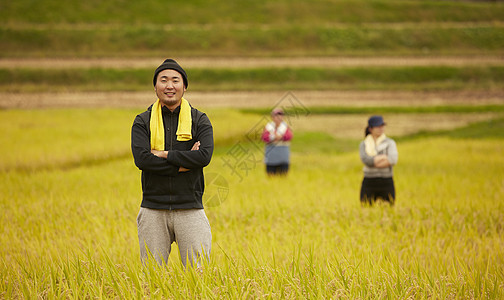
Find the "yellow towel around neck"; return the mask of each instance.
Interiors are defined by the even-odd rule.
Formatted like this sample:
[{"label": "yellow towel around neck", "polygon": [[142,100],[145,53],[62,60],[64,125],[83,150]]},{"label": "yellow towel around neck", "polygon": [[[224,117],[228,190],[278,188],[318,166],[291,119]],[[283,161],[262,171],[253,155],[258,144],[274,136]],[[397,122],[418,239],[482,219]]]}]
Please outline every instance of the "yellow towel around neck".
[{"label": "yellow towel around neck", "polygon": [[192,139],[192,123],[191,108],[187,100],[183,98],[182,99],[180,109],[180,113],[178,123],[178,128],[176,133],[178,142],[179,141],[188,141]]},{"label": "yellow towel around neck", "polygon": [[386,135],[384,134],[380,135],[376,140],[376,143],[375,141],[371,134],[368,134],[364,140],[365,150],[366,154],[370,156],[376,156],[377,154],[376,147],[386,139]]},{"label": "yellow towel around neck", "polygon": [[[164,127],[162,115],[162,108],[159,98],[153,105],[151,111],[150,127],[151,135],[150,141],[151,143],[151,149],[165,151],[164,131]],[[179,120],[178,121],[178,128],[176,133],[178,141],[187,141],[192,139],[192,132],[191,134],[192,124],[191,107],[186,99],[182,98],[181,100]]]}]

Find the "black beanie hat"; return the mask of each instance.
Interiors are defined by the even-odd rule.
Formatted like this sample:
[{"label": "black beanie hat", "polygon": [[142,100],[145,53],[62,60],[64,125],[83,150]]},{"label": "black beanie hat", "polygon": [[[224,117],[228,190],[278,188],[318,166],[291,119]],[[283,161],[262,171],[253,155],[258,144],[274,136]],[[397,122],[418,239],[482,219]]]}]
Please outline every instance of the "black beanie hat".
[{"label": "black beanie hat", "polygon": [[157,79],[158,74],[162,71],[167,69],[171,69],[176,71],[180,73],[182,75],[185,88],[187,88],[188,84],[187,76],[185,71],[184,70],[175,60],[171,59],[166,59],[155,71],[153,82],[154,86],[156,85]]}]

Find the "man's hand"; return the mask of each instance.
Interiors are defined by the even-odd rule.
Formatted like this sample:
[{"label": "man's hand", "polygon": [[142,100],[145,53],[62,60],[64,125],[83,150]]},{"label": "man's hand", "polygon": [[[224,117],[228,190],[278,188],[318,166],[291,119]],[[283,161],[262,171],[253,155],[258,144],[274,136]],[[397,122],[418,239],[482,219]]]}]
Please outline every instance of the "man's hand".
[{"label": "man's hand", "polygon": [[[200,144],[201,144],[200,141],[199,141],[195,142],[195,143],[191,149],[191,151],[199,150]],[[179,172],[186,172],[190,170],[190,169],[185,168],[181,166],[179,168]]]},{"label": "man's hand", "polygon": [[195,143],[192,148],[191,151],[198,150],[199,150],[200,145],[200,141],[199,141],[195,142]]},{"label": "man's hand", "polygon": [[165,158],[167,158],[168,151],[155,150],[153,149],[152,148],[151,153],[158,157]]}]

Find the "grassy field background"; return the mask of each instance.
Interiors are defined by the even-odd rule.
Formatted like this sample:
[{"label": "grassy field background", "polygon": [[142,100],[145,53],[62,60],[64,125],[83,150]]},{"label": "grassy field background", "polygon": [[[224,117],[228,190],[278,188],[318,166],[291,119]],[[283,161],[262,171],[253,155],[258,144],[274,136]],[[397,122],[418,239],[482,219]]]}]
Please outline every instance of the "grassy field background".
[{"label": "grassy field background", "polygon": [[105,4],[96,0],[83,3],[76,1],[57,2],[48,0],[36,2],[21,0],[14,3],[3,3],[0,18],[3,25],[0,34],[2,46],[2,56],[16,57],[35,56],[103,56],[133,56],[258,56],[363,55],[385,55],[482,54],[501,55],[504,42],[502,27],[504,4],[483,2],[367,0],[347,1],[320,0],[308,2],[298,0],[290,1],[248,1],[224,2],[206,1],[190,2],[176,1],[164,2],[153,0],[136,3],[125,3],[119,0],[109,1]]},{"label": "grassy field background", "polygon": [[[504,17],[503,2],[358,0],[272,1],[86,1],[18,0],[0,4],[0,299],[111,298],[196,299],[322,299],[333,298],[356,299],[504,299],[504,167]],[[190,76],[187,96],[191,103],[208,114],[213,124],[216,150],[206,173],[205,207],[212,227],[213,240],[211,258],[201,269],[183,269],[175,245],[167,267],[141,266],[135,222],[141,198],[140,172],[134,165],[130,150],[130,130],[134,117],[154,101],[152,72],[167,56],[179,60]],[[358,196],[363,171],[357,151],[369,115],[381,113],[387,122],[387,133],[398,143],[399,163],[394,170],[398,198],[395,206],[360,207]],[[287,178],[268,178],[264,173],[262,146],[255,135],[274,106],[285,107],[294,133],[291,169]],[[233,161],[236,149],[246,150],[247,161]]]}]

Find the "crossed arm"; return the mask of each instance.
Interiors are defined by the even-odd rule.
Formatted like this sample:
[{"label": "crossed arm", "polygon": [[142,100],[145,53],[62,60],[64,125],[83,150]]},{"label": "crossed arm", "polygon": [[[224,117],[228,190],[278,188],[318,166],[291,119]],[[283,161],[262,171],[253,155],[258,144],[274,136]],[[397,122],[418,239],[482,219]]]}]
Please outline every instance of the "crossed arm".
[{"label": "crossed arm", "polygon": [[392,166],[386,154],[381,154],[373,157],[374,165],[374,167],[379,168],[384,168]]},{"label": "crossed arm", "polygon": [[150,143],[150,138],[148,130],[148,121],[143,120],[139,115],[135,120],[132,129],[132,137],[131,139],[132,151],[136,166],[141,170],[167,176],[176,176],[181,172],[185,172],[191,169],[201,168],[207,165],[210,161],[213,150],[213,132],[211,124],[205,114],[199,120],[197,134],[195,137],[196,142],[190,150],[175,150],[163,151],[151,150]]},{"label": "crossed arm", "polygon": [[[168,157],[168,153],[169,151],[156,150],[152,149],[151,152],[153,154],[158,157],[167,159],[166,158]],[[191,151],[199,150],[200,145],[201,145],[200,141],[197,141],[193,146],[191,149]],[[179,168],[179,172],[186,172],[190,170],[181,166]]]},{"label": "crossed arm", "polygon": [[369,167],[382,168],[386,168],[396,165],[398,157],[396,145],[394,141],[390,141],[390,145],[388,148],[387,154],[379,154],[374,156],[370,156],[366,154],[365,147],[364,143],[362,142],[359,149],[360,157],[362,162]]}]

